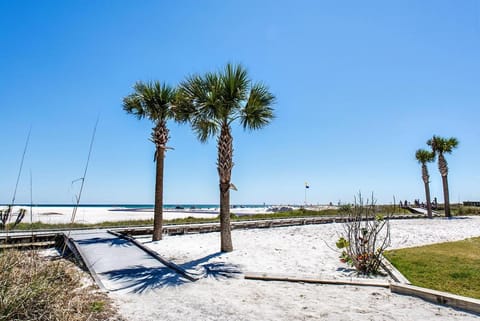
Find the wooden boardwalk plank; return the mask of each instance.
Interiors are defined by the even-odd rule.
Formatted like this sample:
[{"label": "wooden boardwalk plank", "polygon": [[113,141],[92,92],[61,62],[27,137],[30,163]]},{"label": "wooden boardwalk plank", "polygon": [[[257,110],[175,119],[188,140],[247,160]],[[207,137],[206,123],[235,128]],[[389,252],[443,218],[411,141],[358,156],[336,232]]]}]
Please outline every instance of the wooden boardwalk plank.
[{"label": "wooden boardwalk plank", "polygon": [[391,291],[394,293],[413,296],[421,298],[427,301],[452,307],[475,313],[480,315],[480,300],[461,296],[439,291],[406,284],[392,283],[390,286]]},{"label": "wooden boardwalk plank", "polygon": [[352,279],[327,279],[312,275],[294,275],[280,274],[257,272],[248,272],[243,275],[245,279],[268,281],[300,282],[305,283],[329,284],[336,285],[368,286],[378,287],[389,288],[390,284],[387,280],[375,279],[358,279],[360,278]]}]

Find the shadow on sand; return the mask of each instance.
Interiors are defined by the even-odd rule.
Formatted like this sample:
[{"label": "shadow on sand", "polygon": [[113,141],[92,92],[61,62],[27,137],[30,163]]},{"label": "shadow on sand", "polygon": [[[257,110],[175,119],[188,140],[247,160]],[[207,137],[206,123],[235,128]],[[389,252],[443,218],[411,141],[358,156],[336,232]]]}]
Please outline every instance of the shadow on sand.
[{"label": "shadow on sand", "polygon": [[[114,270],[102,273],[112,280],[124,283],[123,287],[116,291],[126,290],[130,293],[134,293],[141,294],[147,291],[164,287],[179,286],[191,282],[178,273],[167,267],[146,267],[138,265],[126,269]],[[207,263],[211,259],[220,256],[222,252],[218,252],[206,256],[202,258],[179,265],[182,269],[188,270],[188,272],[204,278],[225,279],[235,277],[241,274],[239,266],[230,263],[220,262],[215,262]]]},{"label": "shadow on sand", "polygon": [[113,237],[109,238],[101,237],[92,237],[94,238],[82,239],[76,239],[75,242],[80,245],[91,245],[104,244],[108,244],[109,246],[116,247],[118,246],[123,247],[130,247],[134,245],[134,244],[127,240],[119,238]]},{"label": "shadow on sand", "polygon": [[190,281],[184,278],[179,274],[166,267],[146,267],[138,265],[129,268],[109,271],[104,273],[109,279],[122,282],[125,285],[115,291],[128,290],[129,293],[136,293],[140,294],[150,290],[167,286],[178,286]]}]

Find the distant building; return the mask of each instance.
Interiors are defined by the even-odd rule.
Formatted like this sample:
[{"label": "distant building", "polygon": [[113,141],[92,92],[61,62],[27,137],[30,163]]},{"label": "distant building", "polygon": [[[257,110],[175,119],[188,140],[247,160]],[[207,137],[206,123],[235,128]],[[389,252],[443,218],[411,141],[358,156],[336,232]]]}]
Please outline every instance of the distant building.
[{"label": "distant building", "polygon": [[471,206],[480,207],[480,201],[464,201],[463,204],[465,206]]}]

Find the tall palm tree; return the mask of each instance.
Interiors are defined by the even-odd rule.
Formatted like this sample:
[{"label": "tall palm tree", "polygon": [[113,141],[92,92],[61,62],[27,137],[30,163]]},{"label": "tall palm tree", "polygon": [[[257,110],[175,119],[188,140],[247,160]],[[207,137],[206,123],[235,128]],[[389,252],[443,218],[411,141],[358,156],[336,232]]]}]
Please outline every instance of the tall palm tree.
[{"label": "tall palm tree", "polygon": [[429,175],[426,163],[431,162],[433,162],[435,158],[435,154],[433,152],[422,149],[418,149],[420,150],[417,150],[415,156],[417,160],[422,166],[422,178],[424,183],[425,189],[427,208],[427,210],[428,218],[432,218],[432,211],[430,194],[429,183]]},{"label": "tall palm tree", "polygon": [[244,129],[255,130],[266,126],[274,117],[272,105],[275,101],[275,97],[263,83],[252,83],[248,76],[246,69],[240,65],[227,64],[224,69],[216,73],[207,73],[202,76],[192,76],[186,79],[179,87],[178,116],[180,121],[189,121],[194,131],[201,142],[205,142],[211,137],[217,137],[218,156],[217,161],[217,167],[219,178],[220,200],[221,251],[228,252],[233,251],[230,223],[230,201],[231,175],[233,165],[233,148],[232,125],[237,119]]},{"label": "tall palm tree", "polygon": [[152,121],[155,125],[152,129],[151,140],[156,146],[155,158],[156,164],[155,199],[153,241],[162,240],[163,211],[163,183],[164,161],[165,153],[169,136],[169,131],[167,127],[167,121],[174,118],[173,108],[173,104],[176,94],[176,90],[168,85],[161,83],[157,81],[145,83],[140,81],[133,86],[134,92],[123,99],[123,108],[127,113],[135,115],[139,119],[147,118]]},{"label": "tall palm tree", "polygon": [[431,146],[432,150],[438,157],[438,165],[439,171],[442,177],[443,190],[444,194],[445,217],[451,217],[450,209],[449,196],[448,180],[447,179],[448,171],[448,167],[447,162],[444,156],[445,153],[451,153],[453,149],[458,146],[458,141],[455,137],[447,138],[449,139],[433,135],[433,138],[427,141],[427,145]]}]

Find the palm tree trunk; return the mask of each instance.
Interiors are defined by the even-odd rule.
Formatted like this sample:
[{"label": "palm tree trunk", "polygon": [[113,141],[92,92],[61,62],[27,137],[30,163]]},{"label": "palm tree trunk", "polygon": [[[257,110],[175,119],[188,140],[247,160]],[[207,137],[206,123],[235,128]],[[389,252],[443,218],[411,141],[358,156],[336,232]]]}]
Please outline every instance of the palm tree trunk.
[{"label": "palm tree trunk", "polygon": [[163,217],[163,183],[164,161],[164,149],[157,148],[156,167],[155,195],[154,218],[153,235],[152,240],[157,241],[162,239]]},{"label": "palm tree trunk", "polygon": [[430,196],[429,183],[425,183],[426,203],[427,201],[427,212],[428,218],[432,219],[433,218],[432,211],[431,200]]},{"label": "palm tree trunk", "polygon": [[432,212],[431,202],[429,184],[429,176],[427,167],[425,163],[423,163],[422,166],[422,178],[424,182],[426,198],[427,208],[427,214],[430,219],[433,217]]},{"label": "palm tree trunk", "polygon": [[447,217],[451,217],[450,209],[449,196],[449,192],[447,176],[448,174],[448,167],[447,162],[443,154],[441,152],[438,157],[438,160],[439,170],[441,174],[442,178],[443,189],[444,195],[444,202],[445,216]]},{"label": "palm tree trunk", "polygon": [[450,207],[449,198],[449,192],[447,176],[445,175],[444,177],[442,174],[442,180],[444,195],[444,203],[445,213],[445,217],[451,217]]},{"label": "palm tree trunk", "polygon": [[156,167],[155,195],[154,216],[154,221],[152,241],[157,241],[162,239],[163,217],[163,185],[164,165],[165,151],[166,145],[168,138],[169,131],[166,125],[165,121],[161,121],[153,128],[152,139],[156,146],[156,151],[155,155]]},{"label": "palm tree trunk", "polygon": [[233,247],[231,235],[230,209],[230,184],[220,183],[220,217],[221,239],[221,252],[229,252],[233,251]]},{"label": "palm tree trunk", "polygon": [[220,191],[220,217],[221,239],[221,252],[229,252],[233,251],[233,248],[231,236],[230,215],[230,193],[231,173],[233,166],[233,139],[230,132],[230,126],[225,122],[222,126],[220,136],[218,142],[218,154],[217,167],[220,181],[219,185]]}]

